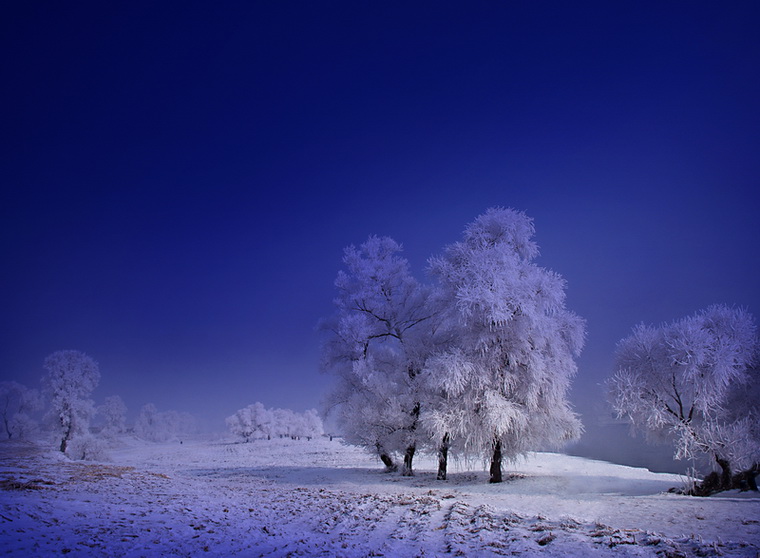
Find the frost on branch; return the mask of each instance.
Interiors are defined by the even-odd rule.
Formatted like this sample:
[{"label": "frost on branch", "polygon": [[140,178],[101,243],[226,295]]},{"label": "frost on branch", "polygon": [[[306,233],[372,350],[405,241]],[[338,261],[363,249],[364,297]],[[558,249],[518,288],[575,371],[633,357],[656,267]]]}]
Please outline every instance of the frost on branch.
[{"label": "frost on branch", "polygon": [[651,441],[673,443],[675,459],[706,459],[721,470],[711,491],[739,487],[734,477],[736,471],[744,471],[741,481],[753,487],[760,460],[760,410],[757,397],[760,378],[757,366],[760,347],[753,317],[746,311],[717,304],[692,316],[658,327],[639,325],[619,343],[615,374],[608,381],[610,400],[618,416],[627,418],[635,429],[642,430]]}]

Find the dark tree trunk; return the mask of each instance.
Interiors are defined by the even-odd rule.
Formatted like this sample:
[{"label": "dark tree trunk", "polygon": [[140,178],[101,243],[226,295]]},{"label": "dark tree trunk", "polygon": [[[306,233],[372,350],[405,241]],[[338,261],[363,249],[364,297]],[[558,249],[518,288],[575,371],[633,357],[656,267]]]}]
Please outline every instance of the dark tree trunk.
[{"label": "dark tree trunk", "polygon": [[756,476],[760,473],[760,464],[756,463],[750,468],[735,475],[732,480],[732,487],[744,491],[751,490],[757,492],[758,488],[756,480]]},{"label": "dark tree trunk", "polygon": [[60,452],[65,453],[72,434],[72,427],[70,424],[66,429],[60,445]]},{"label": "dark tree trunk", "polygon": [[[412,442],[406,449],[403,462],[402,472],[402,476],[413,476],[413,460],[416,449],[416,444]],[[414,406],[411,412],[413,419],[412,423],[409,428],[410,433],[414,433],[416,430],[418,420],[420,412],[420,404],[418,401]],[[414,377],[414,372],[410,367],[410,377]]]},{"label": "dark tree trunk", "polygon": [[498,483],[502,482],[502,473],[501,466],[502,458],[501,447],[501,443],[499,440],[495,440],[494,449],[491,462],[490,469],[490,476],[489,483]]},{"label": "dark tree trunk", "polygon": [[732,476],[731,467],[729,461],[720,457],[716,456],[716,461],[721,469],[720,482],[719,486],[720,490],[727,490],[731,488],[732,484]]},{"label": "dark tree trunk", "polygon": [[757,475],[760,474],[760,464],[755,464],[747,470],[732,475],[731,465],[728,460],[716,457],[716,461],[721,469],[720,473],[714,471],[708,475],[688,493],[697,496],[708,496],[723,491],[736,489],[742,491],[751,490],[758,491],[756,479]]},{"label": "dark tree trunk", "polygon": [[386,472],[394,472],[397,470],[397,466],[390,455],[386,451],[379,443],[375,445],[380,459],[386,468]]},{"label": "dark tree trunk", "polygon": [[448,432],[444,434],[444,435],[438,451],[438,467],[437,480],[447,480],[447,463],[450,440],[450,436]]},{"label": "dark tree trunk", "polygon": [[413,476],[413,460],[416,449],[416,445],[411,445],[407,447],[405,452],[402,471],[402,476]]}]

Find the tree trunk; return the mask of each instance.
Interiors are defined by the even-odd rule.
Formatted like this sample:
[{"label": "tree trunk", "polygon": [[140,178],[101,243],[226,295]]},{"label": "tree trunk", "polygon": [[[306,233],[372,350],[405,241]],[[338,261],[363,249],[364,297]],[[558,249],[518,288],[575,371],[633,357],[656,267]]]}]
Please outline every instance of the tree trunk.
[{"label": "tree trunk", "polygon": [[447,463],[450,440],[450,436],[448,432],[446,432],[443,437],[441,444],[438,451],[438,467],[437,480],[447,480]]},{"label": "tree trunk", "polygon": [[491,462],[490,469],[490,476],[489,483],[498,483],[502,482],[502,478],[501,463],[502,461],[501,444],[500,440],[496,440],[494,445],[494,449]]},{"label": "tree trunk", "polygon": [[380,459],[386,468],[386,472],[394,472],[397,470],[397,466],[389,454],[383,448],[379,443],[375,445]]},{"label": "tree trunk", "polygon": [[[416,449],[416,444],[412,442],[406,449],[404,457],[402,472],[402,476],[413,476],[413,460]],[[414,433],[416,430],[418,420],[420,412],[420,403],[416,402],[411,412],[413,419],[412,423],[409,428],[410,433]],[[410,367],[409,371],[410,377],[414,377],[415,372]]]},{"label": "tree trunk", "polygon": [[411,445],[407,447],[405,452],[403,465],[402,472],[402,476],[413,476],[413,460],[416,449],[416,445]]},{"label": "tree trunk", "polygon": [[67,449],[68,443],[71,437],[73,428],[70,423],[64,433],[60,446],[60,452],[65,453]]},{"label": "tree trunk", "polygon": [[720,458],[716,456],[716,461],[721,469],[720,473],[714,471],[706,476],[703,480],[686,494],[697,496],[706,497],[716,493],[728,490],[735,490],[745,491],[747,490],[758,491],[756,479],[757,475],[760,474],[760,464],[754,464],[748,469],[740,472],[736,474],[732,474],[730,463],[728,460]]},{"label": "tree trunk", "polygon": [[732,488],[738,489],[741,491],[753,490],[752,491],[758,492],[758,488],[756,480],[756,476],[760,473],[760,464],[755,463],[752,467],[733,476],[732,481]]},{"label": "tree trunk", "polygon": [[727,490],[732,488],[732,475],[730,463],[728,460],[715,456],[716,461],[721,469],[719,488],[721,490]]}]

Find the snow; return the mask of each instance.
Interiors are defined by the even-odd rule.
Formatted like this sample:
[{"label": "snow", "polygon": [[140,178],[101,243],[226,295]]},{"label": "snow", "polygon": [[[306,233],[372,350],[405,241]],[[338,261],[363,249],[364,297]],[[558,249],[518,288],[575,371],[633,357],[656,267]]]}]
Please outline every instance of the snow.
[{"label": "snow", "polygon": [[760,554],[760,496],[732,491],[719,498],[698,498],[666,493],[668,488],[683,484],[679,476],[552,453],[535,453],[511,466],[502,485],[490,485],[484,468],[464,463],[452,463],[448,482],[435,481],[435,460],[421,456],[415,477],[384,473],[376,459],[359,449],[336,440],[277,440],[243,443],[220,441],[157,443],[126,440],[108,451],[110,462],[72,462],[50,447],[28,442],[0,441],[0,550],[12,556],[74,555],[83,556],[412,556],[753,556]]}]

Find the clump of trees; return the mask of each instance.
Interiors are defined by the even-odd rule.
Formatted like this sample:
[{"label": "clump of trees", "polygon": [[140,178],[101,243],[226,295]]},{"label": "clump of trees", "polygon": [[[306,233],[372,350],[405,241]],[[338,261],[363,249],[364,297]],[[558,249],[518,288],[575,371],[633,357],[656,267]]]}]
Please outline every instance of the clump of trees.
[{"label": "clump of trees", "polygon": [[41,425],[55,434],[58,449],[72,459],[96,460],[105,458],[107,446],[118,436],[134,435],[148,441],[164,441],[192,436],[198,431],[193,415],[174,411],[160,411],[152,404],[144,405],[133,426],[127,424],[127,408],[120,396],[107,396],[101,405],[96,406],[92,394],[101,379],[97,362],[83,352],[70,350],[52,352],[44,361],[45,374],[41,377],[42,391],[29,388],[15,381],[0,381],[0,434],[10,439],[27,438],[41,429],[38,415],[44,410]]},{"label": "clump of trees", "polygon": [[295,412],[289,409],[267,408],[259,401],[237,411],[226,419],[226,423],[231,433],[241,437],[246,442],[259,438],[270,439],[274,437],[298,439],[305,438],[309,440],[313,437],[317,437],[323,435],[323,426],[322,421],[317,411],[313,409],[300,413]]},{"label": "clump of trees", "polygon": [[716,304],[694,315],[657,327],[639,325],[619,343],[614,375],[608,381],[610,400],[618,416],[627,419],[635,430],[643,431],[649,440],[673,444],[675,459],[707,460],[717,469],[690,491],[698,496],[729,489],[757,489],[755,478],[760,471],[760,345],[753,317],[746,311]]},{"label": "clump of trees", "polygon": [[512,459],[529,450],[553,447],[580,436],[581,424],[565,397],[585,338],[584,321],[564,307],[565,280],[534,262],[538,254],[532,219],[513,209],[492,208],[468,225],[461,241],[447,247],[442,256],[431,259],[429,272],[437,281],[431,286],[420,284],[410,274],[408,263],[400,254],[401,246],[391,239],[372,236],[358,248],[351,246],[345,250],[344,265],[335,282],[338,291],[335,314],[321,325],[327,333],[323,353],[323,368],[338,378],[327,405],[334,412],[346,439],[376,452],[388,470],[397,470],[396,455],[403,455],[402,473],[411,476],[414,453],[420,448],[439,453],[439,479],[446,479],[449,452],[480,456],[490,461],[490,482],[502,482],[502,460]]}]

